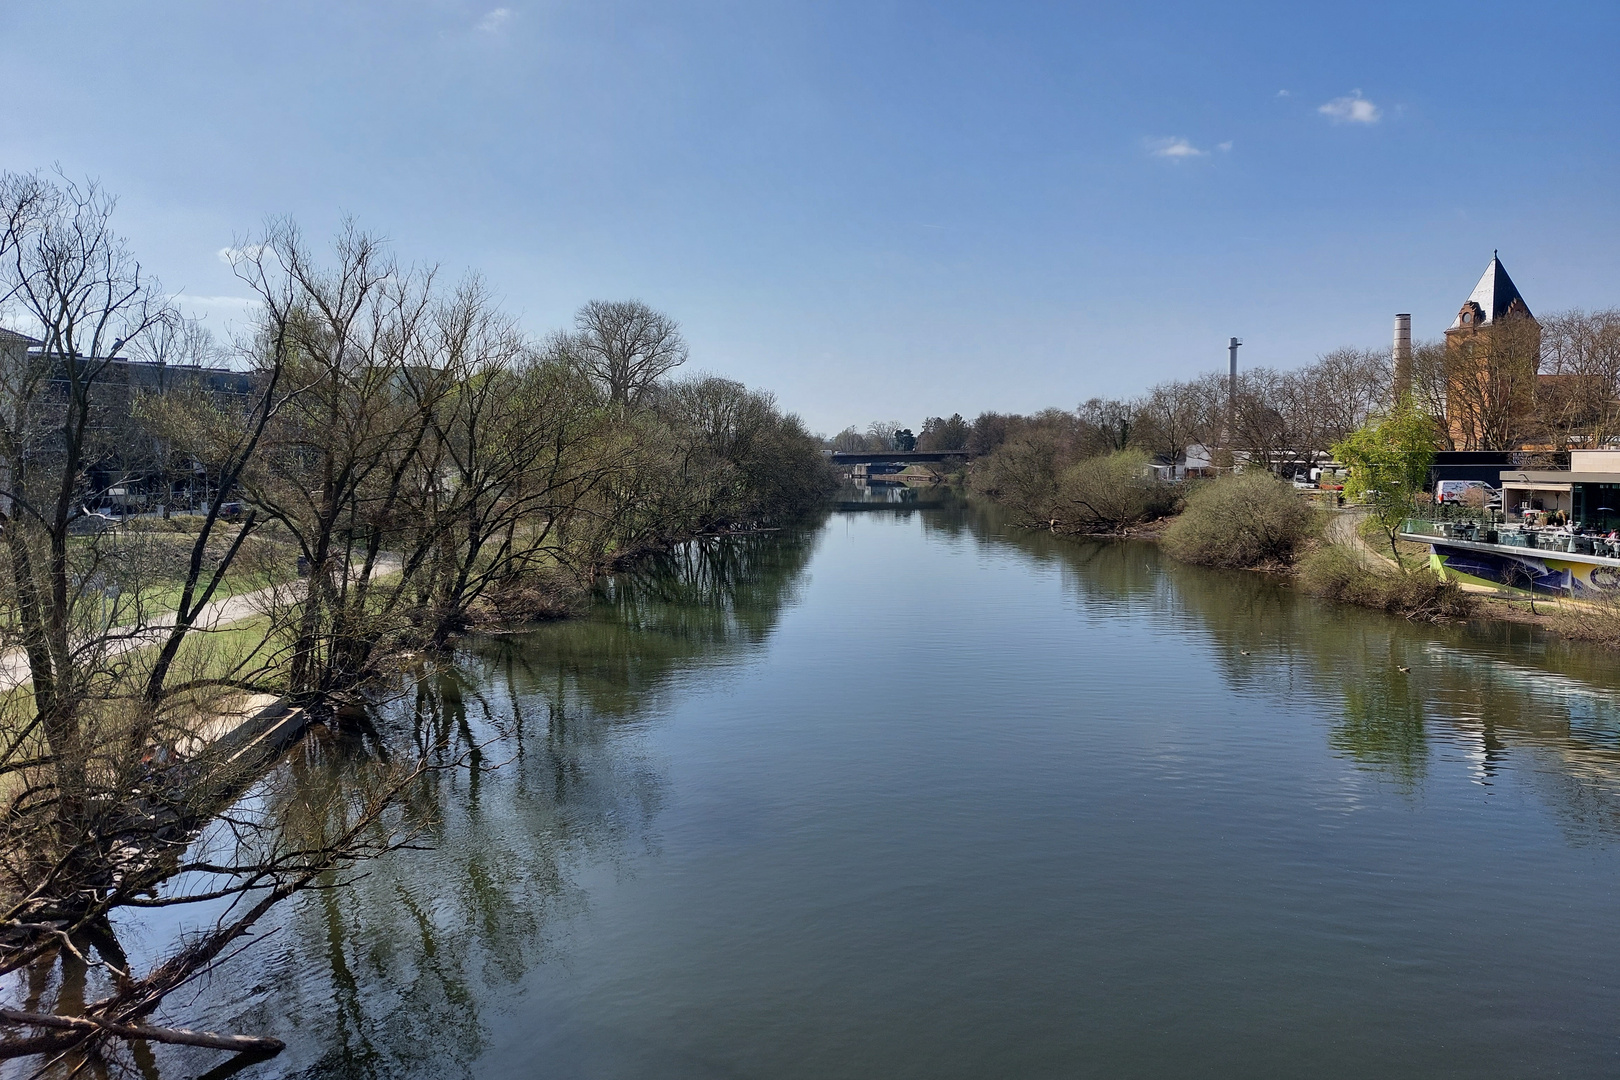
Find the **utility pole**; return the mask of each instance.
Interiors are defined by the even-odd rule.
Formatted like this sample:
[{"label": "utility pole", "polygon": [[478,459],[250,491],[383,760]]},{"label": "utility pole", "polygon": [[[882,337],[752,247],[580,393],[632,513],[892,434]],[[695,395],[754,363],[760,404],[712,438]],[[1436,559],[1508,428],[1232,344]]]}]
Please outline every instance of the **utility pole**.
[{"label": "utility pole", "polygon": [[1235,441],[1236,420],[1237,374],[1237,352],[1242,342],[1234,336],[1229,339],[1229,378],[1227,412],[1227,447],[1229,451]]}]

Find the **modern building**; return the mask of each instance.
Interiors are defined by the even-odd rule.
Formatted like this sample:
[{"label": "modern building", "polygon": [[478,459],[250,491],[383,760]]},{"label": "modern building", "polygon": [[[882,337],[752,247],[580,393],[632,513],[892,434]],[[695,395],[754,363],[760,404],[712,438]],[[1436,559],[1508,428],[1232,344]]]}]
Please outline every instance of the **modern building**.
[{"label": "modern building", "polygon": [[1499,475],[1503,498],[1503,522],[1409,520],[1401,535],[1405,539],[1429,545],[1432,567],[1441,578],[1470,584],[1584,597],[1620,594],[1620,538],[1611,538],[1620,528],[1620,450],[1572,451],[1570,468],[1503,470]]},{"label": "modern building", "polygon": [[1606,533],[1620,530],[1620,449],[1570,451],[1569,469],[1530,469],[1503,471],[1500,475],[1503,497],[1503,508],[1510,521],[1536,512],[1557,513],[1595,532]]},{"label": "modern building", "polygon": [[[137,414],[135,406],[140,397],[182,391],[201,392],[217,400],[245,398],[253,392],[255,377],[251,372],[116,357],[79,357],[79,369],[95,371],[89,420],[91,457],[85,464],[83,502],[88,509],[134,512],[155,506],[189,505],[204,497],[209,487],[208,470],[203,464],[179,456]],[[69,399],[71,369],[64,356],[48,354],[42,342],[14,331],[0,329],[0,405],[10,426],[39,426],[40,417],[25,418],[24,411],[61,409]],[[37,461],[61,452],[60,442],[47,435],[52,425],[45,421],[39,437],[28,441],[27,458]],[[24,389],[32,382],[40,389]]]}]

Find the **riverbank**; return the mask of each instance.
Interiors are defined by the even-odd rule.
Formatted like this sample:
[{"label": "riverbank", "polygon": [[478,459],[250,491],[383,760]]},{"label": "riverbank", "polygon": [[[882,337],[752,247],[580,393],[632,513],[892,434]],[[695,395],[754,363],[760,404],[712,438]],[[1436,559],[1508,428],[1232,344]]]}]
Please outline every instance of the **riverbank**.
[{"label": "riverbank", "polygon": [[[1410,599],[1393,593],[1393,588],[1406,583],[1395,577],[1398,570],[1390,555],[1374,550],[1359,533],[1364,514],[1356,508],[1322,510],[1328,516],[1320,538],[1303,546],[1297,558],[1290,562],[1269,561],[1236,569],[1288,579],[1296,588],[1341,603],[1378,610],[1407,619],[1435,622],[1464,622],[1475,620],[1530,627],[1566,640],[1586,642],[1620,650],[1620,611],[1604,605],[1547,596],[1530,597],[1439,582],[1427,564],[1426,553],[1403,553],[1403,557],[1423,558],[1421,564],[1399,568],[1426,588],[1409,589]],[[1183,515],[1175,514],[1108,532],[1071,532],[1049,527],[1055,535],[1078,540],[1139,540],[1165,547],[1164,539]],[[1308,561],[1335,547],[1347,552],[1350,564],[1359,565],[1360,581],[1341,581],[1341,587],[1329,589],[1308,579]],[[1443,603],[1435,601],[1436,584],[1456,592]]]},{"label": "riverbank", "polygon": [[[329,1076],[358,1061],[371,1076],[526,1077],[539,1059],[561,1075],[708,1077],[716,1066],[763,1076],[1084,1072],[1183,1076],[1219,1059],[1249,1071],[1410,1078],[1561,1067],[1575,1076],[1601,1072],[1610,1002],[1601,979],[1619,951],[1603,933],[1616,877],[1615,765],[1608,744],[1616,674],[1596,650],[1542,648],[1532,634],[1409,622],[1316,603],[1271,578],[1175,565],[1154,545],[1064,543],[1048,532],[1010,528],[993,505],[834,516],[823,527],[692,545],[613,577],[587,614],[495,639],[464,638],[445,677],[375,711],[373,723],[396,752],[448,730],[452,754],[505,737],[478,772],[424,791],[434,842],[366,866],[352,888],[321,891],[266,918],[255,949],[171,1002],[170,1022],[282,1039],[283,1055],[238,1076]],[[334,753],[278,778],[277,807],[363,785],[363,762]],[[1496,985],[1524,989],[1550,1020],[1514,1026],[1470,1006],[1483,968]],[[208,1050],[156,1047],[154,1073],[192,1077],[220,1064]],[[1551,905],[1560,912],[1503,938],[1503,922]]]}]

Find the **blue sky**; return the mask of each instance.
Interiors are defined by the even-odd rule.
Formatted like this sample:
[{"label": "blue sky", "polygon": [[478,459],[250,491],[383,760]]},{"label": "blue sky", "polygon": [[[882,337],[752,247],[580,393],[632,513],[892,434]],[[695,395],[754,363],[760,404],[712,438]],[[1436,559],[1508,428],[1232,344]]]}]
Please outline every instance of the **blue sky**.
[{"label": "blue sky", "polygon": [[482,272],[533,331],[560,326],[585,299],[639,297],[681,319],[698,367],[771,389],[819,431],[891,417],[1064,406],[1223,366],[1228,335],[1244,337],[1243,363],[1294,367],[1337,345],[1386,346],[1393,313],[1411,311],[1417,337],[1439,336],[1496,249],[1534,310],[1620,305],[1620,4],[1131,4],[834,2],[662,3],[420,0],[247,3],[5,0],[0,6],[0,166],[94,175],[120,196],[119,222],[148,267],[220,327],[244,293],[216,253],[273,214],[292,214],[313,238],[330,234],[344,213],[393,240],[401,257]]}]

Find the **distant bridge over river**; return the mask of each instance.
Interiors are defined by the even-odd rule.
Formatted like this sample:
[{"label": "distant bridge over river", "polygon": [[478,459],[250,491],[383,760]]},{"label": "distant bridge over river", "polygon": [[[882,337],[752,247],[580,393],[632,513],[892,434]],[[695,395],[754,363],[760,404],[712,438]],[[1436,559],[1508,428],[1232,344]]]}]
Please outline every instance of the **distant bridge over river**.
[{"label": "distant bridge over river", "polygon": [[835,452],[830,455],[832,460],[836,465],[879,464],[905,464],[938,462],[955,458],[959,459],[971,456],[964,451],[888,451],[866,452]]}]

